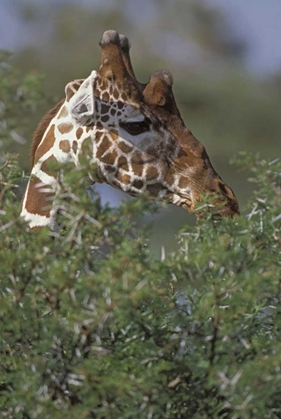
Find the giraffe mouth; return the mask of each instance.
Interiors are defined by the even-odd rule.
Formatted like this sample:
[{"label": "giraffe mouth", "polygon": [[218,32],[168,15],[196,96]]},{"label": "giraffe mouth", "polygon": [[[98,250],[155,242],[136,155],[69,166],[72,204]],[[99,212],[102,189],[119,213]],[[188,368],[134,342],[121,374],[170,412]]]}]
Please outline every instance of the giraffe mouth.
[{"label": "giraffe mouth", "polygon": [[206,211],[212,213],[212,217],[219,217],[239,215],[240,214],[237,200],[235,199],[231,200],[225,196],[224,199],[218,198],[211,202],[204,203],[202,200],[200,204],[200,195],[197,196],[197,198],[193,197],[191,190],[188,197],[173,193],[166,194],[166,198],[168,197],[169,202],[179,207],[183,208],[189,212],[194,212],[199,219]]}]

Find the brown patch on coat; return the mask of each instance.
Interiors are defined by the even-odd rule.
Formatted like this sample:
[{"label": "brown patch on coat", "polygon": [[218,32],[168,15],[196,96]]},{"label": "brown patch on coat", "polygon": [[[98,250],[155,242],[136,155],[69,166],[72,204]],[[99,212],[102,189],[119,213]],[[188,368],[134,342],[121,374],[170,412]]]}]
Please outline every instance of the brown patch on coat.
[{"label": "brown patch on coat", "polygon": [[75,139],[72,144],[72,149],[75,154],[77,153],[78,145],[78,143]]},{"label": "brown patch on coat", "polygon": [[132,186],[139,190],[141,190],[141,188],[142,188],[144,184],[142,180],[134,180],[132,184]]},{"label": "brown patch on coat", "polygon": [[51,155],[48,159],[43,162],[41,166],[41,170],[45,173],[51,176],[54,174],[54,171],[52,167],[52,163],[57,163],[57,159],[53,156],[55,155]]},{"label": "brown patch on coat", "polygon": [[77,139],[80,139],[83,133],[83,130],[80,126],[76,131],[76,135]]},{"label": "brown patch on coat", "polygon": [[146,178],[148,181],[156,178],[159,176],[159,173],[157,168],[153,166],[149,166],[146,172]]},{"label": "brown patch on coat", "polygon": [[70,142],[67,140],[63,140],[59,143],[59,147],[63,152],[68,153],[69,153],[71,149]]},{"label": "brown patch on coat", "polygon": [[97,131],[95,137],[95,142],[98,144],[103,136],[104,134],[104,132],[102,131]]},{"label": "brown patch on coat", "polygon": [[69,123],[62,123],[58,125],[58,129],[61,134],[66,134],[72,131],[73,127],[73,124]]},{"label": "brown patch on coat", "polygon": [[109,96],[108,92],[105,92],[102,96],[102,100],[106,102],[109,102],[110,97]]},{"label": "brown patch on coat", "polygon": [[179,181],[178,185],[180,189],[190,188],[191,183],[189,179],[187,178],[181,177],[179,180]]},{"label": "brown patch on coat", "polygon": [[[102,91],[106,90],[107,86],[107,85],[104,79],[102,79],[102,81],[99,87],[100,91]],[[98,92],[99,94],[99,91]]]},{"label": "brown patch on coat", "polygon": [[118,132],[115,130],[111,130],[109,133],[110,137],[112,141],[117,141],[119,137]]},{"label": "brown patch on coat", "polygon": [[171,173],[170,172],[165,176],[164,177],[165,181],[171,186],[174,184],[175,180],[175,176]]},{"label": "brown patch on coat", "polygon": [[109,115],[102,115],[101,117],[101,121],[104,123],[108,122],[110,118]]},{"label": "brown patch on coat", "polygon": [[143,168],[144,170],[142,155],[139,153],[135,153],[131,160],[132,170],[135,176],[141,177],[143,173]]},{"label": "brown patch on coat", "polygon": [[103,103],[101,105],[101,115],[103,116],[104,114],[108,114],[111,107],[110,105]]},{"label": "brown patch on coat", "polygon": [[54,196],[54,193],[43,192],[42,189],[47,187],[42,184],[41,180],[34,176],[32,176],[29,185],[27,194],[27,198],[25,207],[28,212],[32,214],[40,214],[38,215],[49,217],[51,209]]},{"label": "brown patch on coat", "polygon": [[131,146],[122,141],[120,141],[118,145],[119,149],[124,153],[126,154],[131,152],[133,150],[133,146]]},{"label": "brown patch on coat", "polygon": [[106,135],[105,137],[104,135],[103,141],[99,144],[96,155],[96,156],[99,160],[103,154],[105,154],[107,150],[111,147],[111,143]]},{"label": "brown patch on coat", "polygon": [[116,99],[118,99],[120,95],[119,96],[119,91],[115,88],[113,92],[113,95],[114,99],[118,100]]},{"label": "brown patch on coat", "polygon": [[119,157],[117,164],[118,168],[124,169],[123,170],[128,172],[129,170],[128,162],[126,157],[124,156],[120,156],[122,157]]},{"label": "brown patch on coat", "polygon": [[119,171],[116,177],[120,182],[126,185],[128,185],[130,183],[131,179],[130,175],[126,174],[127,173],[122,173],[122,171]]},{"label": "brown patch on coat", "polygon": [[106,172],[108,173],[112,173],[116,172],[116,168],[110,165],[105,165],[105,167],[104,167]]},{"label": "brown patch on coat", "polygon": [[[88,132],[93,130],[93,126],[90,126],[90,125],[86,127],[86,131],[88,134]],[[100,126],[102,127],[101,123]],[[98,127],[98,124],[97,125]]]},{"label": "brown patch on coat", "polygon": [[54,144],[55,140],[55,133],[54,135],[55,129],[55,125],[52,125],[48,131],[44,139],[43,144],[42,142],[35,152],[35,156],[33,158],[32,167],[34,163],[38,161],[39,157],[40,158],[52,148]]},{"label": "brown patch on coat", "polygon": [[105,154],[101,159],[103,163],[114,165],[117,157],[117,153],[116,150],[113,149],[111,152]]},{"label": "brown patch on coat", "polygon": [[154,184],[148,185],[146,186],[146,190],[153,196],[158,196],[159,193],[162,189],[163,191],[163,185],[160,183],[156,183]]}]

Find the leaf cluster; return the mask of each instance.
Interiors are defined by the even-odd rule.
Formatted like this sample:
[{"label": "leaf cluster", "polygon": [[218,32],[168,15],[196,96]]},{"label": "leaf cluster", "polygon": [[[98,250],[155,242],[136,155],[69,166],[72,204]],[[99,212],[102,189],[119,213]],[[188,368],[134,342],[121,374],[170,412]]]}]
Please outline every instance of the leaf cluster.
[{"label": "leaf cluster", "polygon": [[280,232],[281,162],[258,161],[253,157],[242,155],[239,163],[248,167],[256,184],[256,190],[249,203],[247,214],[235,219],[219,220],[206,219],[194,227],[185,227],[179,234],[180,247],[177,253],[169,253],[156,260],[149,254],[147,231],[138,230],[138,217],[155,207],[145,199],[125,203],[117,210],[101,207],[97,195],[94,200],[85,193],[87,168],[77,171],[70,167],[66,168],[59,200],[61,232],[51,234],[47,229],[31,232],[18,216],[19,206],[14,190],[21,175],[12,157],[1,168],[1,185],[7,185],[2,191],[0,217],[0,244],[1,311],[0,316],[1,355],[0,414],[6,418],[231,418],[280,418],[280,361]]},{"label": "leaf cluster", "polygon": [[43,77],[37,74],[30,74],[22,75],[20,71],[11,63],[11,53],[5,50],[0,50],[0,105],[0,150],[1,152],[0,163],[4,161],[3,157],[9,153],[13,153],[25,145],[26,141],[26,137],[29,133],[31,120],[34,115],[46,98],[42,90],[42,85]]}]

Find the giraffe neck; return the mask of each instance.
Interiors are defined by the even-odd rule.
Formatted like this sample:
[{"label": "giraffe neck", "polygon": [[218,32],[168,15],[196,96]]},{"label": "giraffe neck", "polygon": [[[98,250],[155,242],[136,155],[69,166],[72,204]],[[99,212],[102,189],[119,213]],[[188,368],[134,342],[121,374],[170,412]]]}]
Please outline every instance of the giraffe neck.
[{"label": "giraffe neck", "polygon": [[57,172],[51,168],[51,162],[56,162],[61,163],[72,162],[79,167],[79,160],[78,158],[83,140],[88,136],[87,131],[87,127],[78,127],[76,123],[69,120],[69,113],[67,107],[67,101],[64,101],[56,114],[51,120],[46,128],[41,140],[34,152],[33,161],[33,165],[30,178],[22,201],[22,208],[21,215],[29,224],[30,228],[46,226],[51,226],[52,230],[56,227],[55,222],[55,217],[57,210],[54,205],[54,200],[56,195],[60,189],[60,185]]},{"label": "giraffe neck", "polygon": [[[73,93],[63,102],[56,115],[51,119],[35,152],[34,163],[29,181],[23,198],[21,215],[29,224],[30,228],[48,226],[56,230],[55,218],[57,211],[53,201],[60,190],[60,183],[58,177],[58,173],[49,167],[52,162],[64,163],[73,162],[76,167],[80,166],[80,157],[85,151],[83,147],[85,140],[90,139],[90,144],[86,152],[90,155],[90,163],[96,163],[99,169],[89,173],[89,177],[94,181],[105,182],[132,195],[136,195],[145,191],[158,198],[162,198],[169,193],[171,185],[166,184],[163,188],[161,163],[147,155],[145,160],[143,151],[136,152],[132,144],[119,138],[119,133],[113,129],[109,132],[105,132],[102,125],[108,106],[106,101],[100,101],[97,111],[97,122],[94,126],[83,127],[70,118],[68,107],[70,99],[81,83],[71,87]],[[118,94],[113,91],[110,95],[115,99],[114,106],[110,111],[108,119],[115,116],[119,117],[121,112],[121,106],[115,98]]]}]

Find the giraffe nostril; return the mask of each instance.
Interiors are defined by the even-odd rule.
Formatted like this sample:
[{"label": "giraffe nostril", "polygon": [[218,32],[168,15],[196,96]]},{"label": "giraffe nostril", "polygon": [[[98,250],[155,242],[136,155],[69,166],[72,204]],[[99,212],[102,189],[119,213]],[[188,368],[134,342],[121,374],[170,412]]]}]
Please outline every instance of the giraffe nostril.
[{"label": "giraffe nostril", "polygon": [[[223,194],[226,197],[227,201],[226,206],[229,210],[224,214],[226,215],[230,214],[231,215],[236,214],[240,214],[239,209],[238,201],[237,200],[231,189],[222,181],[220,180],[218,183],[218,185]],[[230,209],[230,213],[228,213],[229,211]]]},{"label": "giraffe nostril", "polygon": [[226,195],[228,195],[228,191],[226,186],[223,182],[219,182],[219,186],[221,191]]}]

